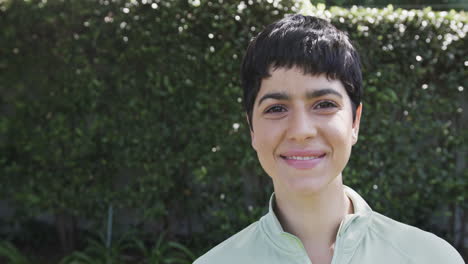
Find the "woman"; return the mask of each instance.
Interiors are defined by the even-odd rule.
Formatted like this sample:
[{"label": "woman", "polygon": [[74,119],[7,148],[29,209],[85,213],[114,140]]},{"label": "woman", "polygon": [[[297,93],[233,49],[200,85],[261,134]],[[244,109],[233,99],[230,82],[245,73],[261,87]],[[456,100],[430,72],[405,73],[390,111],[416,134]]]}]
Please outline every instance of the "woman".
[{"label": "woman", "polygon": [[361,103],[362,81],[359,56],[346,34],[324,20],[310,16],[292,15],[267,26],[250,44],[243,61],[241,77],[244,94],[244,103],[251,134],[252,144],[263,168],[273,181],[274,193],[270,200],[270,209],[268,214],[211,250],[197,260],[196,264],[215,264],[239,263],[243,264],[306,263],[320,264],[339,263],[464,263],[457,251],[445,241],[432,234],[391,219],[373,211],[357,193],[343,185],[342,172],[349,159],[352,147],[357,141],[363,107]]}]

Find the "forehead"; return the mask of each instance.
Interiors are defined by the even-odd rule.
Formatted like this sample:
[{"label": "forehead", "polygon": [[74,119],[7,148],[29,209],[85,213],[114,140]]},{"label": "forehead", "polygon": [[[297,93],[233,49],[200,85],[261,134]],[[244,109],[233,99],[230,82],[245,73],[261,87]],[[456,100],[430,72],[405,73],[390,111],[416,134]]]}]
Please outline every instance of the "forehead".
[{"label": "forehead", "polygon": [[303,70],[297,67],[290,68],[292,69],[284,68],[271,69],[269,77],[263,79],[257,96],[256,101],[265,94],[274,92],[287,94],[291,97],[304,97],[312,92],[325,89],[334,91],[342,95],[343,98],[347,97],[346,91],[341,81],[334,79],[330,79],[324,74],[315,75],[305,74]]}]

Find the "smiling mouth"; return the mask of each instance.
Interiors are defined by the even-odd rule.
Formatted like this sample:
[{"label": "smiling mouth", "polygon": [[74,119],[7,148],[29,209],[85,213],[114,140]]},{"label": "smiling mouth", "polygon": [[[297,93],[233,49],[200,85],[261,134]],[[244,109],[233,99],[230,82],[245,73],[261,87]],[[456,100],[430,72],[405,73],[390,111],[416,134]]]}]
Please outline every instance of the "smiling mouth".
[{"label": "smiling mouth", "polygon": [[320,158],[322,158],[327,154],[323,154],[319,156],[285,156],[281,155],[280,154],[281,158],[288,160],[312,160]]},{"label": "smiling mouth", "polygon": [[296,169],[303,170],[311,169],[316,167],[323,163],[325,159],[326,153],[321,152],[317,152],[315,153],[285,153],[288,155],[280,155],[280,156],[285,163],[289,166]]}]

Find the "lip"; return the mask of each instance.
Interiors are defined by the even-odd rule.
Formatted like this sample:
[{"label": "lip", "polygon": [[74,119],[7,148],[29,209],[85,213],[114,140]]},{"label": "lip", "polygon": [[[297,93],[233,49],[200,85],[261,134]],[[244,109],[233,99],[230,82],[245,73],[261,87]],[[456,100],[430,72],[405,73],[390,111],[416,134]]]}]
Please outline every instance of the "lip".
[{"label": "lip", "polygon": [[[280,154],[280,158],[289,166],[290,166],[296,169],[309,169],[313,168],[317,166],[323,161],[326,156],[326,152],[318,150],[291,150]],[[298,160],[288,159],[285,157],[290,157],[292,156],[304,157],[313,156],[317,156],[317,158],[308,160]]]}]

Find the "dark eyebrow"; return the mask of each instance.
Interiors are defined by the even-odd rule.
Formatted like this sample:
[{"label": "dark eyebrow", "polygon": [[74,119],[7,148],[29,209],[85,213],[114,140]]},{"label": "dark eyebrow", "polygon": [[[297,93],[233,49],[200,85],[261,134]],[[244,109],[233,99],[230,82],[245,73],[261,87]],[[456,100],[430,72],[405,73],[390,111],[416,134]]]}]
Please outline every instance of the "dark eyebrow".
[{"label": "dark eyebrow", "polygon": [[318,97],[319,97],[330,94],[336,95],[341,98],[343,98],[343,95],[335,90],[334,89],[326,88],[324,89],[316,90],[312,92],[307,92],[306,97],[308,99],[312,99]]},{"label": "dark eyebrow", "polygon": [[[326,88],[324,89],[316,90],[311,92],[307,92],[306,94],[306,98],[308,99],[312,99],[326,95],[331,94],[335,95],[343,99],[343,95],[335,90],[330,88]],[[258,107],[264,100],[268,99],[283,100],[289,100],[290,98],[288,94],[281,92],[277,92],[279,93],[268,93],[261,97],[258,103]]]},{"label": "dark eyebrow", "polygon": [[258,107],[264,100],[268,99],[285,100],[289,100],[290,98],[286,93],[280,92],[278,93],[268,93],[261,97],[261,98],[258,103]]}]

